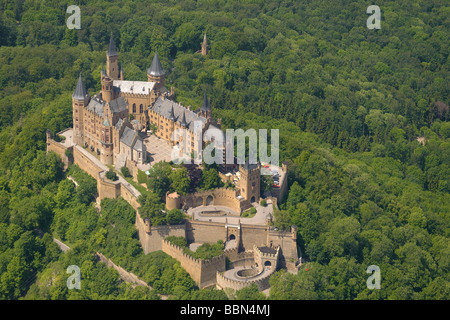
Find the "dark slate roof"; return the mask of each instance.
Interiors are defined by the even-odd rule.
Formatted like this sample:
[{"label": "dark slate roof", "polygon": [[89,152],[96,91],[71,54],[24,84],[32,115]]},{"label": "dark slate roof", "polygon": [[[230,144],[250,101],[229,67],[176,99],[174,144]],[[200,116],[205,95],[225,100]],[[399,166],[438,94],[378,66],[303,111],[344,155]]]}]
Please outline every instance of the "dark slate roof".
[{"label": "dark slate roof", "polygon": [[186,117],[185,115],[186,111],[182,112],[182,117],[180,123],[181,126],[185,127],[187,126]]},{"label": "dark slate roof", "polygon": [[126,126],[120,138],[120,141],[124,143],[126,145],[130,147],[133,147],[133,142],[136,131]]},{"label": "dark slate roof", "polygon": [[208,101],[206,89],[205,88],[203,103],[201,109],[206,111],[211,109],[211,108]]},{"label": "dark slate roof", "polygon": [[114,113],[117,113],[126,110],[128,105],[128,102],[125,101],[124,97],[120,97],[118,98],[113,100],[109,103],[111,111]]},{"label": "dark slate roof", "polygon": [[73,98],[78,99],[84,99],[87,93],[87,91],[84,84],[82,80],[81,73],[80,75],[77,84],[76,88],[72,96]]},{"label": "dark slate roof", "polygon": [[264,246],[258,248],[262,253],[269,254],[276,254],[277,251],[274,249],[270,247]]},{"label": "dark slate roof", "polygon": [[168,115],[168,119],[171,120],[175,120],[175,118],[173,108],[173,103],[170,107]]},{"label": "dark slate roof", "polygon": [[188,128],[192,131],[194,127],[190,128],[191,124],[195,121],[201,121],[204,127],[207,119],[199,115],[193,111],[187,109],[181,105],[169,99],[163,99],[159,97],[152,106],[152,110],[166,118],[169,118],[170,110],[173,107],[173,113],[175,118],[177,122],[181,122],[184,112],[185,116],[185,120]]},{"label": "dark slate roof", "polygon": [[136,140],[135,144],[134,145],[133,149],[137,151],[143,151],[143,143],[142,139],[138,137]]},{"label": "dark slate roof", "polygon": [[157,53],[155,53],[152,63],[150,67],[147,71],[148,74],[150,75],[157,76],[161,76],[165,74],[165,73],[164,69],[163,69],[159,59]]},{"label": "dark slate roof", "polygon": [[112,31],[111,34],[110,41],[107,53],[108,56],[116,56],[117,54],[117,52],[115,44],[113,38]]},{"label": "dark slate roof", "polygon": [[92,98],[87,106],[87,109],[93,112],[102,117],[103,115],[103,107],[105,103],[105,102],[99,99],[97,98],[99,97],[95,97],[93,98]]}]

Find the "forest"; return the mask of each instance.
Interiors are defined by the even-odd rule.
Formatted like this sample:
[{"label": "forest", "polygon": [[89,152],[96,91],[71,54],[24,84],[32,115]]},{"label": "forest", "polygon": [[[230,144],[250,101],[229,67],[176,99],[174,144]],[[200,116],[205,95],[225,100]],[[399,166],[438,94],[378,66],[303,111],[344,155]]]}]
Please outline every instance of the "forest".
[{"label": "forest", "polygon": [[[289,193],[275,213],[275,226],[282,229],[298,225],[298,243],[305,261],[297,275],[278,270],[270,279],[271,287],[268,299],[377,299],[450,299],[450,178],[449,47],[450,7],[446,0],[380,0],[381,30],[366,28],[366,1],[282,0],[150,0],[72,1],[0,0],[0,299],[160,299],[161,294],[176,299],[227,299],[226,294],[217,290],[200,290],[176,261],[161,252],[143,255],[133,227],[131,207],[122,199],[102,201],[100,213],[95,206],[95,185],[90,177],[74,166],[64,173],[61,160],[53,153],[46,154],[45,131],[56,133],[72,125],[71,96],[80,72],[90,94],[100,91],[100,74],[111,32],[114,37],[126,80],[146,80],[146,72],[156,51],[166,72],[166,87],[175,87],[176,101],[200,108],[205,88],[211,101],[213,117],[221,119],[223,128],[280,129],[280,160],[289,162]],[[120,280],[117,272],[98,262],[93,255],[98,251],[146,281],[152,289],[131,286]],[[72,263],[81,267],[84,290],[67,290],[65,268]],[[375,264],[381,269],[381,290],[368,290],[366,268]],[[74,3],[81,9],[81,29],[68,29],[66,8]],[[254,287],[237,292],[236,297],[242,299],[265,299]],[[165,187],[186,192],[186,183],[174,184],[178,177],[168,177]],[[210,51],[206,57],[197,53],[206,32]],[[72,248],[64,255],[53,241],[54,236]],[[202,182],[204,189],[215,184],[215,176],[211,170],[211,176]],[[158,194],[156,179],[149,179],[148,184]],[[68,176],[80,184],[76,188]]]}]

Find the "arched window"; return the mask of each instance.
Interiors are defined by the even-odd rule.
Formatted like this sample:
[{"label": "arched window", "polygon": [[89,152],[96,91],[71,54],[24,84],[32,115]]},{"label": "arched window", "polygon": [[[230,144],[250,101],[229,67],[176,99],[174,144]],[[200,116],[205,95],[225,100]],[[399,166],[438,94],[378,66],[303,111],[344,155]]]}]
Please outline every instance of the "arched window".
[{"label": "arched window", "polygon": [[140,113],[143,113],[143,106],[144,105],[140,104]]},{"label": "arched window", "polygon": [[134,103],[132,107],[133,108],[132,112],[135,113],[136,113],[136,104]]}]

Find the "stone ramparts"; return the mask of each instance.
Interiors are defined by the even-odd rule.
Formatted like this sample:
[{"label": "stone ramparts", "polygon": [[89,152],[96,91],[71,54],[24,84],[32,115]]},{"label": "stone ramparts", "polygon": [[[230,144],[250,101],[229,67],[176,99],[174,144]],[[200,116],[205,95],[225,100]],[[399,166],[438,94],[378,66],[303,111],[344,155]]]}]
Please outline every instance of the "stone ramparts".
[{"label": "stone ramparts", "polygon": [[163,239],[162,244],[162,251],[179,261],[181,265],[190,275],[201,289],[216,283],[216,271],[225,271],[226,265],[226,259],[225,255],[217,256],[207,260],[201,259],[197,259],[183,252],[182,248]]},{"label": "stone ramparts", "polygon": [[250,285],[255,284],[258,288],[261,291],[269,288],[269,280],[270,276],[274,273],[275,269],[269,269],[271,270],[266,270],[263,277],[258,277],[254,279],[242,280],[237,280],[226,277],[220,272],[216,272],[216,287],[219,289],[227,289],[227,288],[235,290],[239,290]]}]

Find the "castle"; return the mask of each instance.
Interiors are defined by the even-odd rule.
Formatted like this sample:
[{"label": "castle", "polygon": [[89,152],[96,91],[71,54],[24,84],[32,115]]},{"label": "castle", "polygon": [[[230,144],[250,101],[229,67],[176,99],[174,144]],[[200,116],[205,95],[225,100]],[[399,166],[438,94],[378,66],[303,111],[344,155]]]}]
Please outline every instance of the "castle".
[{"label": "castle", "polygon": [[[280,168],[262,164],[224,165],[220,174],[223,181],[232,184],[234,188],[220,188],[179,195],[175,193],[166,193],[166,210],[181,209],[190,217],[180,225],[153,226],[150,219],[144,219],[140,217],[138,199],[140,192],[121,177],[118,181],[110,181],[105,175],[109,165],[115,165],[116,169],[126,166],[130,167],[134,180],[138,180],[136,167],[146,162],[150,151],[157,154],[158,150],[148,150],[145,142],[150,134],[171,147],[180,147],[186,153],[192,153],[200,143],[202,147],[211,140],[203,138],[208,129],[221,130],[220,120],[213,120],[211,106],[205,90],[202,106],[195,111],[174,101],[174,88],[167,90],[165,86],[165,72],[156,52],[147,73],[147,81],[124,81],[124,72],[118,61],[118,55],[112,36],[106,54],[106,71],[101,70],[101,91],[90,97],[80,76],[72,96],[73,116],[73,126],[57,134],[65,139],[58,142],[47,131],[47,151],[58,152],[67,168],[72,162],[97,179],[98,199],[124,197],[136,211],[136,225],[140,242],[145,253],[161,250],[177,259],[201,288],[214,285],[220,288],[239,289],[255,282],[261,290],[268,288],[268,278],[278,268],[282,267],[292,271],[297,270],[301,260],[297,243],[296,226],[286,231],[280,231],[270,225],[273,209],[287,192],[287,162]],[[182,249],[164,240],[169,236],[183,236],[189,244],[214,243],[221,239],[225,243],[223,255],[206,261],[195,259],[185,254]],[[262,165],[277,175],[280,184],[270,194],[262,195],[260,189]],[[250,208],[256,208],[254,218],[245,218],[240,215]],[[208,55],[206,34],[203,39],[201,54]],[[268,202],[267,206],[260,205],[261,196]],[[200,126],[200,130],[195,130],[194,124]],[[179,135],[180,130],[187,134]],[[226,259],[230,264],[227,268]]]}]

